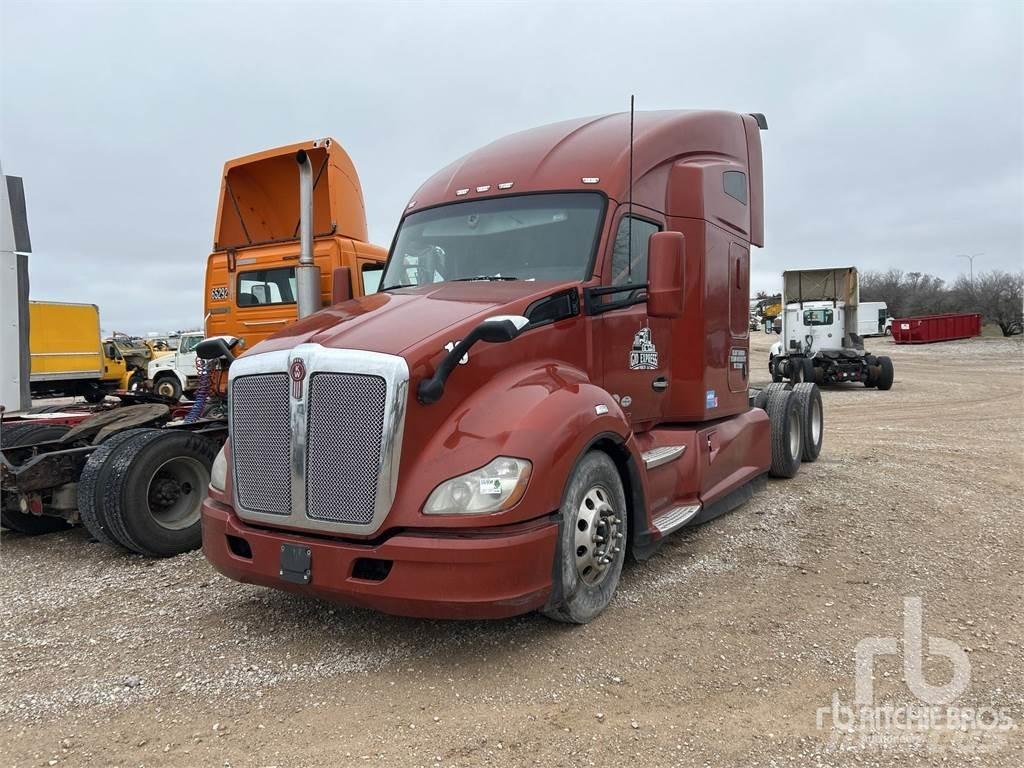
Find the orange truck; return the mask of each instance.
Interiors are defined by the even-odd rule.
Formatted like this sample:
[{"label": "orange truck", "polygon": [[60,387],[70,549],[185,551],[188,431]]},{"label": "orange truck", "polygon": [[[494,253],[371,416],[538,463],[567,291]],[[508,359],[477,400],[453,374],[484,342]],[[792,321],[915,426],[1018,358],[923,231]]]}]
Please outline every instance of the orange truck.
[{"label": "orange truck", "polygon": [[[178,352],[150,362],[148,371],[157,392],[175,398],[184,391],[196,393],[194,404],[169,407],[163,404],[126,405],[92,415],[82,412],[0,422],[0,522],[4,527],[36,535],[82,523],[96,540],[149,556],[169,556],[200,546],[200,505],[209,481],[212,463],[228,432],[222,382],[231,359],[288,324],[329,304],[376,292],[387,251],[368,243],[362,193],[355,167],[341,145],[329,138],[272,149],[225,163],[211,254],[208,259],[205,286],[206,342],[185,334]],[[300,283],[313,290],[300,292]]]},{"label": "orange truck", "polygon": [[300,193],[296,157],[304,151],[313,172],[312,226],[313,256],[320,273],[321,305],[375,293],[380,282],[387,251],[368,242],[363,194],[354,165],[342,146],[330,137],[264,151],[225,162],[215,227],[213,251],[208,258],[204,299],[206,337],[228,335],[240,338],[243,351],[297,319],[297,269],[300,252]]}]

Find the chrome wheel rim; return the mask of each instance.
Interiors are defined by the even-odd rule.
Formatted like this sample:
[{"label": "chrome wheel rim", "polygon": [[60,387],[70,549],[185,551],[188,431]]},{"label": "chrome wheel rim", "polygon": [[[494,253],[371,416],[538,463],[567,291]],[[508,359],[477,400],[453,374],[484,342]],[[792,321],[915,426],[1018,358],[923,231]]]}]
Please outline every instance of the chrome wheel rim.
[{"label": "chrome wheel rim", "polygon": [[173,397],[174,393],[174,388],[172,384],[166,381],[164,381],[157,385],[156,391],[159,395],[166,397]]},{"label": "chrome wheel rim", "polygon": [[811,434],[814,445],[817,445],[821,438],[822,430],[822,407],[820,401],[813,399],[811,403]]},{"label": "chrome wheel rim", "polygon": [[600,584],[611,570],[611,565],[621,553],[622,529],[622,520],[611,505],[611,495],[604,486],[597,485],[589,489],[581,501],[574,520],[574,556],[577,573],[580,580],[591,586]]},{"label": "chrome wheel rim", "polygon": [[181,530],[192,526],[199,520],[202,502],[209,482],[209,473],[204,465],[195,459],[187,457],[177,457],[168,460],[159,467],[150,480],[147,490],[147,497],[150,515],[159,526],[171,530]]},{"label": "chrome wheel rim", "polygon": [[798,412],[794,410],[789,426],[789,442],[791,455],[798,458],[801,453],[801,420]]}]

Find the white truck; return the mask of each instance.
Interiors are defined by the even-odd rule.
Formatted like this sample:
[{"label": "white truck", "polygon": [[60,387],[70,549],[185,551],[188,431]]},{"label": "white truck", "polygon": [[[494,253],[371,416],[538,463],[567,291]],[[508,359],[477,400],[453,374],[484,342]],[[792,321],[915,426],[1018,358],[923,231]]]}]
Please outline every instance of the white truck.
[{"label": "white truck", "polygon": [[891,335],[891,329],[892,319],[889,314],[886,302],[882,301],[865,302],[860,303],[858,310],[858,327],[857,332],[861,337]]},{"label": "white truck", "polygon": [[194,391],[198,383],[199,374],[197,369],[195,348],[205,337],[203,331],[183,332],[179,337],[177,350],[173,353],[153,360],[148,364],[147,377],[152,383],[152,389],[156,393],[176,401],[181,398],[182,394]]},{"label": "white truck", "polygon": [[[783,305],[781,339],[772,346],[769,356],[769,368],[773,381],[812,382],[822,385],[846,382],[861,382],[866,386],[886,390],[892,387],[894,376],[893,364],[889,357],[870,354],[865,350],[858,320],[859,298],[858,274],[855,267],[835,267],[809,270],[791,270],[783,273]],[[878,315],[876,307],[874,318],[877,324]]]}]

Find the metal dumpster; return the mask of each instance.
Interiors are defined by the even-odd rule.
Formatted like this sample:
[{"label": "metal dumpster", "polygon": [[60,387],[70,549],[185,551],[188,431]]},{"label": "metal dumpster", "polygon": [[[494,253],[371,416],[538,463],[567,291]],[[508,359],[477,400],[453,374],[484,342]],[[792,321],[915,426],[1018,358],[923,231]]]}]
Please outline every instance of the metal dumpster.
[{"label": "metal dumpster", "polygon": [[894,319],[892,323],[892,338],[896,344],[919,344],[970,338],[981,334],[981,314],[969,313],[971,314],[945,314]]}]

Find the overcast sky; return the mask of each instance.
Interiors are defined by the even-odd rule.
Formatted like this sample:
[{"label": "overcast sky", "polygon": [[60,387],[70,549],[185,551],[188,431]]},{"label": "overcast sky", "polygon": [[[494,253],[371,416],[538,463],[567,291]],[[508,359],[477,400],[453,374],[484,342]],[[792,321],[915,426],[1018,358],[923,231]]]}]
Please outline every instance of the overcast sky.
[{"label": "overcast sky", "polygon": [[471,149],[516,130],[572,117],[623,110],[634,92],[638,108],[716,108],[765,112],[766,247],[753,253],[753,288],[775,289],[782,269],[827,264],[928,271],[950,280],[967,267],[955,254],[980,253],[974,269],[1021,269],[1024,256],[1024,21],[1021,3],[859,3],[641,4],[558,3],[192,4],[20,3],[0,0],[0,155],[5,173],[24,176],[32,241],[32,298],[98,303],[106,329],[139,332],[201,326],[204,263],[211,246],[221,167],[226,158],[331,134],[350,152],[364,185],[371,240],[387,246],[408,197],[427,176]]}]

